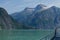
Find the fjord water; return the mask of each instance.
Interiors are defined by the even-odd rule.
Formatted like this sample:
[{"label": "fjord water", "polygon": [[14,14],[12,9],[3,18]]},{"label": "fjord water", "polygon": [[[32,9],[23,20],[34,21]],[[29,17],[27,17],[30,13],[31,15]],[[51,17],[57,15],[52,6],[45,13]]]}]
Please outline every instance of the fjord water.
[{"label": "fjord water", "polygon": [[29,30],[0,30],[0,40],[38,40],[43,39],[44,40],[44,38],[48,37],[49,40],[52,36],[53,38],[54,33],[53,35],[54,31],[52,30],[36,30],[32,29],[34,30],[31,29]]}]

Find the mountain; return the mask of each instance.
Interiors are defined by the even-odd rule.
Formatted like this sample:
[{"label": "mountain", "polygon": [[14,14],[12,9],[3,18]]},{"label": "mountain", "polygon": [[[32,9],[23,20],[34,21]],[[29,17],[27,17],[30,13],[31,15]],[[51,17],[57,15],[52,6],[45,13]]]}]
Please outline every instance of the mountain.
[{"label": "mountain", "polygon": [[0,29],[16,29],[17,26],[18,28],[18,23],[9,15],[8,14],[6,10],[4,8],[0,7]]},{"label": "mountain", "polygon": [[14,13],[11,15],[13,18],[21,23],[23,23],[26,19],[28,15],[32,14],[32,13],[34,10],[34,8],[27,8],[29,7],[25,8],[23,11],[15,13]]},{"label": "mountain", "polygon": [[41,4],[40,4],[36,6],[35,9],[36,10],[40,10],[46,8],[48,6]]},{"label": "mountain", "polygon": [[[23,23],[25,26],[29,28],[41,29],[40,28],[43,28],[43,29],[52,29],[56,27],[59,27],[60,26],[60,16],[59,15],[60,15],[60,8],[57,7],[56,6],[49,7],[48,9],[47,6],[40,4],[36,6],[33,11],[30,12],[30,10],[29,11],[27,11],[29,15],[27,15],[26,10],[23,11],[22,13],[20,12],[20,13],[16,13],[17,15],[11,16],[19,22],[21,21],[21,23]],[[23,15],[23,17],[19,17]],[[23,22],[21,20],[23,19]],[[21,14],[23,14],[21,15]],[[21,18],[23,18],[21,19]],[[19,14],[20,14],[20,15]],[[26,18],[25,17],[26,17]]]},{"label": "mountain", "polygon": [[[59,21],[60,17],[57,16],[60,15],[60,8],[53,6],[45,10],[37,12],[34,14],[33,13],[34,16],[27,17],[30,18],[26,21],[28,25],[28,26],[32,26],[36,28],[42,28],[46,29],[47,28],[51,28],[51,29],[56,27],[57,26],[58,28],[58,24],[60,24],[59,22],[60,20]],[[58,19],[57,20],[57,18],[58,18]],[[58,22],[57,23],[57,21],[58,21]]]},{"label": "mountain", "polygon": [[23,22],[24,23],[27,18],[27,17],[31,15],[39,10],[41,10],[45,8],[46,6],[42,4],[37,5],[35,8],[32,8],[26,7],[23,11],[14,13],[11,15],[14,19],[21,23]]}]

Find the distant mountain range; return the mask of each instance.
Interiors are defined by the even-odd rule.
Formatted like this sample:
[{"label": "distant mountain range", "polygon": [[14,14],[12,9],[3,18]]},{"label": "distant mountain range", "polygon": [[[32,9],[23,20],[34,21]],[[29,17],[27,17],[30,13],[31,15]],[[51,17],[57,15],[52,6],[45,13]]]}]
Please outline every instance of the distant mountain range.
[{"label": "distant mountain range", "polygon": [[49,8],[46,6],[42,4],[37,5],[35,8],[30,8],[28,7],[23,10],[23,11],[11,14],[12,17],[18,22],[26,26],[26,28],[30,28],[39,29],[41,28],[46,29],[52,29],[56,27],[60,27],[60,8],[59,8],[55,6],[49,7]]},{"label": "distant mountain range", "polygon": [[0,29],[18,29],[16,28],[20,25],[9,15],[8,15],[7,11],[3,8],[0,7]]}]

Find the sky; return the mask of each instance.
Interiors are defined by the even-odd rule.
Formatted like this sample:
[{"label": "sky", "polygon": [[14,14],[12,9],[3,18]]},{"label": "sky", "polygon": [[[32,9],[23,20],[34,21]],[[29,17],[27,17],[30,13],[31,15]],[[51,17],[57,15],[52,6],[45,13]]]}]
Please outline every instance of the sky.
[{"label": "sky", "polygon": [[60,7],[60,0],[0,0],[0,7],[2,7],[7,10],[8,14],[11,14],[15,12],[19,12],[23,10],[25,9],[23,8],[29,7],[33,8],[37,6],[39,4],[43,4],[47,6],[54,6],[52,5],[59,7]]}]

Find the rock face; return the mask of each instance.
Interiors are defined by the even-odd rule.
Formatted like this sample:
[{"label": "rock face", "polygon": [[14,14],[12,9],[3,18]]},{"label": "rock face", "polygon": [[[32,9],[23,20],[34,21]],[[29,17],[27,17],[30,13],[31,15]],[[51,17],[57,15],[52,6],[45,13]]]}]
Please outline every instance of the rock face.
[{"label": "rock face", "polygon": [[[28,7],[26,8],[22,11],[21,12],[17,12],[17,13],[12,14],[11,16],[14,17],[15,20],[19,21],[20,23],[24,23],[27,18],[28,15],[31,15],[34,10],[34,8],[29,8]],[[19,20],[20,20],[20,21]]]},{"label": "rock face", "polygon": [[[43,29],[52,29],[56,27],[60,27],[60,16],[59,15],[60,15],[60,8],[53,6],[49,8],[46,8],[47,6],[41,4],[41,5],[39,5],[36,8],[35,7],[33,11],[29,10],[29,11],[27,11],[29,15],[28,16],[25,9],[25,12],[24,12],[25,14],[23,14],[23,12],[22,13],[16,13],[17,15],[15,15],[12,17],[18,21],[19,23],[21,20],[18,20],[21,19],[19,16],[19,14],[21,15],[21,14],[23,14],[24,17],[22,19],[25,19],[23,20],[23,24],[30,28],[31,27],[31,28],[43,28]],[[46,8],[46,9],[45,8]],[[31,12],[30,12],[31,11]],[[24,15],[25,15],[25,16]],[[25,18],[26,17],[26,18]]]},{"label": "rock face", "polygon": [[[51,7],[45,10],[36,12],[36,13],[31,16],[29,17],[31,18],[27,17],[29,18],[28,21],[26,21],[28,25],[33,26],[36,28],[42,28],[47,29],[45,28],[50,29],[52,29],[57,26],[58,27],[57,23],[58,23],[60,22],[56,22],[59,20],[58,15],[60,15],[60,9],[54,6],[52,7]],[[34,15],[34,16],[33,17],[33,15]],[[58,19],[57,20],[57,18],[58,18]]]},{"label": "rock face", "polygon": [[40,4],[35,7],[36,12],[38,10],[45,9],[43,8],[48,7],[42,4]]},{"label": "rock face", "polygon": [[10,15],[8,15],[7,11],[3,8],[0,7],[0,29],[15,29],[16,25],[14,24],[16,24]]},{"label": "rock face", "polygon": [[23,22],[24,23],[28,16],[33,15],[31,14],[35,14],[35,12],[39,11],[45,8],[46,6],[42,4],[37,5],[35,8],[32,8],[26,7],[23,11],[14,13],[11,15],[13,18],[21,23]]}]

